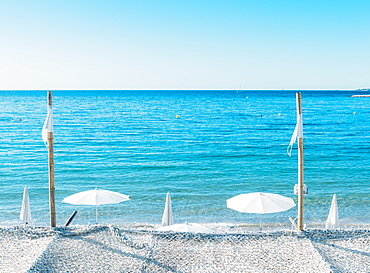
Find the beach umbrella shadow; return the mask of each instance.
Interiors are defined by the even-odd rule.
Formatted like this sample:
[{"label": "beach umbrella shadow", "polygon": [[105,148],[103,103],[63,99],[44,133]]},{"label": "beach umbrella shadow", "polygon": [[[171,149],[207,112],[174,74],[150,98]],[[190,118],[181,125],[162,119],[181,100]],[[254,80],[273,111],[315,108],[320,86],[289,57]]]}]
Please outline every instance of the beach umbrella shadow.
[{"label": "beach umbrella shadow", "polygon": [[180,232],[199,233],[213,233],[215,232],[211,229],[205,226],[199,224],[193,223],[189,223],[185,222],[184,224],[176,224],[168,226],[161,227],[155,230],[160,231],[165,231]]}]

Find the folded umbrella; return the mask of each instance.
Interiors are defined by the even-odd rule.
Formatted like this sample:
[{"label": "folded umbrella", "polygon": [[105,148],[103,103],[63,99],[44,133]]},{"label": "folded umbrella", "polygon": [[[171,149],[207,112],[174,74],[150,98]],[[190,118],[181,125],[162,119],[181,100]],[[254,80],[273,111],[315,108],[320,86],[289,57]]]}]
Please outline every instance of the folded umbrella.
[{"label": "folded umbrella", "polygon": [[24,187],[24,190],[22,204],[20,215],[20,220],[26,223],[26,224],[32,221],[30,204],[28,191],[27,187]]},{"label": "folded umbrella", "polygon": [[174,223],[173,219],[172,210],[171,199],[169,191],[166,196],[166,199],[164,212],[162,218],[162,226],[166,226],[173,225]]}]

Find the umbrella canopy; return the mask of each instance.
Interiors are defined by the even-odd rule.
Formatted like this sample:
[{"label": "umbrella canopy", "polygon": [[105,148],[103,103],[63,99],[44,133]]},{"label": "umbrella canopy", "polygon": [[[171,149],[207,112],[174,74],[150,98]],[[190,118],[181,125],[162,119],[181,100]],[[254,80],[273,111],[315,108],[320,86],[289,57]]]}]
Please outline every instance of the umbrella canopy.
[{"label": "umbrella canopy", "polygon": [[214,233],[214,231],[202,225],[194,223],[189,223],[185,222],[184,224],[176,224],[158,228],[157,230],[160,231],[166,231],[181,232],[200,233]]},{"label": "umbrella canopy", "polygon": [[26,186],[24,189],[22,204],[20,215],[20,220],[26,223],[26,224],[32,221],[30,205],[29,198],[28,190]]},{"label": "umbrella canopy", "polygon": [[95,190],[90,190],[74,194],[65,198],[64,198],[62,202],[77,205],[96,205],[96,223],[98,223],[98,208],[97,210],[98,205],[109,204],[113,204],[118,203],[129,200],[129,196],[119,193],[111,191],[105,190],[93,189]]},{"label": "umbrella canopy", "polygon": [[331,206],[327,220],[325,226],[326,229],[336,229],[340,228],[339,221],[338,211],[337,198],[336,194],[334,194],[333,197]]},{"label": "umbrella canopy", "polygon": [[172,208],[171,201],[170,193],[168,192],[166,196],[165,208],[164,211],[162,219],[162,226],[169,226],[174,224],[172,212]]},{"label": "umbrella canopy", "polygon": [[[245,213],[253,213],[260,214],[273,213],[285,211],[295,206],[293,199],[276,194],[256,192],[257,193],[242,194],[238,195],[227,200],[227,207],[234,210]],[[260,218],[260,229],[262,229],[261,216]]]},{"label": "umbrella canopy", "polygon": [[257,193],[241,194],[227,200],[227,207],[235,210],[240,212],[249,213],[253,213],[262,214],[280,212],[285,211],[295,206],[293,199],[276,194],[256,192]]}]

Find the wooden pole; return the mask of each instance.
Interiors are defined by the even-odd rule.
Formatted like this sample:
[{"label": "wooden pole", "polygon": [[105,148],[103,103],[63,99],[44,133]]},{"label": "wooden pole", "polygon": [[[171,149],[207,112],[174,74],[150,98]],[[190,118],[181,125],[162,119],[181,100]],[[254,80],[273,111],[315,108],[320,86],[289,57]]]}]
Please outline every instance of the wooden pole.
[{"label": "wooden pole", "polygon": [[[298,138],[298,212],[297,229],[298,231],[302,231],[304,226],[303,222],[304,194],[304,165],[303,144],[303,138],[301,134]],[[296,93],[297,111],[297,119],[302,117],[301,94],[302,93]]]},{"label": "wooden pole", "polygon": [[[56,223],[55,202],[55,196],[54,175],[54,155],[53,142],[54,144],[53,132],[51,131],[52,132],[48,132],[48,154],[49,176],[49,192],[50,214],[50,226],[52,227],[56,227]],[[48,110],[53,108],[52,107],[52,93],[50,90],[48,93]]]}]

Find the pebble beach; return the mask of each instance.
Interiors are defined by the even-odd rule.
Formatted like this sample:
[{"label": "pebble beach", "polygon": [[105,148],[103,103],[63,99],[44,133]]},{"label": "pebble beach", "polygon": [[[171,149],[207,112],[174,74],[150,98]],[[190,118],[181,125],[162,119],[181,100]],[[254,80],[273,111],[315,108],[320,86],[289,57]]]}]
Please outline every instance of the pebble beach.
[{"label": "pebble beach", "polygon": [[94,225],[90,226],[79,226],[51,228],[47,227],[15,226],[0,228],[0,272],[370,272],[370,229],[328,230],[315,229],[299,232],[288,230],[266,231],[259,232],[213,229],[217,232],[213,234],[176,233],[156,231],[154,227],[130,227],[106,225]]}]

